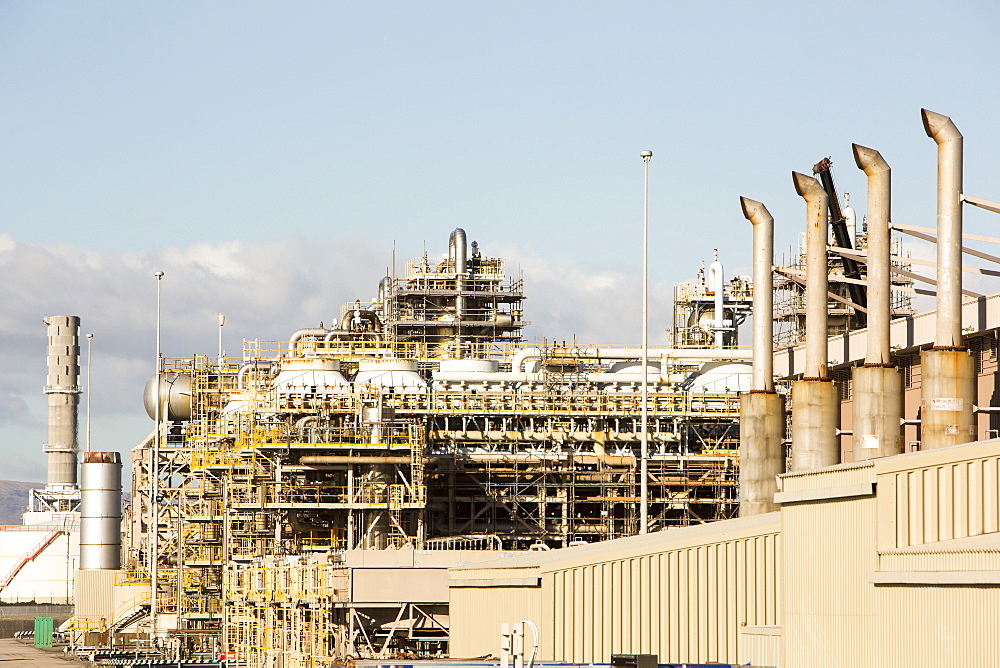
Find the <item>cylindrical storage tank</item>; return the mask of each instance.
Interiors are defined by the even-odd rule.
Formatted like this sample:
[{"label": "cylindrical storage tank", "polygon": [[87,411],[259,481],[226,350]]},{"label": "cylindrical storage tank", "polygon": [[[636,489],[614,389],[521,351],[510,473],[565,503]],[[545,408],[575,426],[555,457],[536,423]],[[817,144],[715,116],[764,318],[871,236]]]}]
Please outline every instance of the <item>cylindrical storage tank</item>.
[{"label": "cylindrical storage tank", "polygon": [[411,360],[389,359],[362,360],[359,364],[359,369],[354,381],[356,385],[367,385],[375,387],[390,387],[403,391],[418,391],[426,388],[426,383],[417,372],[417,363]]},{"label": "cylindrical storage tank", "polygon": [[121,567],[120,553],[121,541],[121,475],[122,465],[119,452],[85,452],[81,469],[82,480],[80,534],[80,569],[115,570]]},{"label": "cylindrical storage tank", "polygon": [[290,358],[282,360],[279,372],[271,383],[278,393],[320,393],[346,387],[350,384],[341,373],[339,360],[315,358]]},{"label": "cylindrical storage tank", "polygon": [[48,458],[47,481],[50,487],[75,486],[77,482],[77,437],[78,425],[77,408],[79,400],[79,336],[80,318],[76,316],[49,316],[43,321],[47,326],[47,379],[45,390],[48,407],[48,438],[44,448]]},{"label": "cylindrical storage tank", "polygon": [[780,510],[780,505],[774,502],[774,496],[777,491],[777,476],[784,473],[785,461],[784,437],[785,433],[785,404],[783,396],[772,391],[759,390],[740,395],[740,516],[747,516]]},{"label": "cylindrical storage tank", "polygon": [[[160,418],[166,421],[186,421],[190,419],[192,412],[191,408],[192,380],[190,374],[175,372],[162,372],[160,376],[160,399],[162,408]],[[149,379],[144,390],[144,403],[147,413],[151,419],[156,419],[156,389],[154,376]]]},{"label": "cylindrical storage tank", "polygon": [[904,451],[901,418],[903,414],[903,376],[897,368],[890,366],[863,366],[853,369],[852,380],[853,385],[852,420],[853,460],[858,461],[900,454]]},{"label": "cylindrical storage tank", "polygon": [[474,373],[494,373],[498,371],[499,366],[498,361],[485,359],[461,359],[459,360],[442,360],[440,363],[440,371],[448,373],[459,373],[463,372]]},{"label": "cylindrical storage tank", "polygon": [[976,377],[973,359],[967,349],[938,349],[924,350],[921,355],[922,397],[921,420],[921,451],[971,442],[976,439],[976,420],[973,410],[976,399]]},{"label": "cylindrical storage tank", "polygon": [[840,463],[840,451],[837,430],[839,423],[840,402],[838,389],[835,383],[829,380],[809,379],[792,382],[792,446],[791,469],[796,472],[808,471]]}]

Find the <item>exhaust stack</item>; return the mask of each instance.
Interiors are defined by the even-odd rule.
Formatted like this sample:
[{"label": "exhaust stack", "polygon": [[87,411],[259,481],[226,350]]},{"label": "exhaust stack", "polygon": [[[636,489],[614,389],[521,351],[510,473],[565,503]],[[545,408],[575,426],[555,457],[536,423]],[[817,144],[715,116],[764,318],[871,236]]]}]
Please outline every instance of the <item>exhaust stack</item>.
[{"label": "exhaust stack", "polygon": [[47,397],[48,411],[48,439],[43,449],[48,454],[46,492],[77,489],[77,477],[79,378],[79,338],[80,318],[76,316],[50,316],[44,319],[48,331],[47,360],[47,381],[44,391]]},{"label": "exhaust stack", "polygon": [[973,412],[976,396],[974,364],[968,350],[962,344],[961,295],[962,285],[962,262],[961,258],[962,230],[961,194],[963,177],[963,136],[949,117],[923,109],[921,113],[925,132],[938,144],[937,265],[936,333],[934,347],[922,353],[923,396],[921,426],[922,449],[932,449],[969,442],[976,438],[976,424]]},{"label": "exhaust stack", "polygon": [[853,459],[857,461],[903,453],[902,421],[903,414],[903,390],[902,375],[891,362],[890,335],[889,327],[891,314],[890,259],[891,169],[877,150],[852,144],[857,166],[866,173],[868,181],[867,221],[868,225],[868,301],[867,353],[864,365],[853,370]]},{"label": "exhaust stack", "polygon": [[800,173],[792,172],[793,182],[797,193],[806,201],[806,338],[805,365],[803,379],[792,384],[792,470],[805,471],[840,463],[839,445],[836,430],[839,423],[839,399],[836,387],[827,374],[828,347],[827,316],[828,291],[827,244],[827,217],[828,196],[823,186],[814,178]]},{"label": "exhaust stack", "polygon": [[774,391],[772,342],[773,338],[773,218],[764,205],[759,202],[742,197],[741,204],[744,215],[753,225],[753,353],[751,391],[740,398],[740,450],[741,454],[740,475],[740,516],[746,516],[775,511],[781,507],[773,501],[777,486],[776,476],[784,472],[784,456],[783,441],[785,426],[785,412],[784,397]]}]

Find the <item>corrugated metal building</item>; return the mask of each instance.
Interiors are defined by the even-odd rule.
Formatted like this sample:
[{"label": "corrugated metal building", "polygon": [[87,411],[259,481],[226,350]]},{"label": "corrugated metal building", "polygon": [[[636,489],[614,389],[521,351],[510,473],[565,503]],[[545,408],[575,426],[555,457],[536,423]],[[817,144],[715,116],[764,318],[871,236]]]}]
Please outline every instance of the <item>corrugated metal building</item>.
[{"label": "corrugated metal building", "polygon": [[1000,496],[1000,441],[994,440],[781,476],[780,512],[518,557],[451,571],[452,656],[479,656],[498,651],[499,623],[528,619],[540,626],[539,658],[580,662],[608,662],[612,653],[653,653],[664,662],[715,662],[804,667],[875,665],[935,665],[994,666],[1000,653]]}]

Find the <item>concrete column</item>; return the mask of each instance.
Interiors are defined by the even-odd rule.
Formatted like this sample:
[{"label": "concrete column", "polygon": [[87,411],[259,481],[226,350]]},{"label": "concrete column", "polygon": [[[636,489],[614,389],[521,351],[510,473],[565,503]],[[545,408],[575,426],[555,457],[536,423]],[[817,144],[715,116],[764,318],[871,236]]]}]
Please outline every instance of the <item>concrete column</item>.
[{"label": "concrete column", "polygon": [[740,517],[776,511],[781,507],[773,501],[777,490],[776,477],[785,471],[785,459],[783,441],[785,430],[785,401],[783,396],[773,392],[752,392],[740,396]]},{"label": "concrete column", "polygon": [[79,336],[80,318],[76,316],[49,316],[44,321],[48,331],[47,360],[47,382],[44,390],[47,397],[48,411],[48,439],[44,449],[48,456],[47,485],[48,489],[73,487],[77,486],[77,477],[79,378]]}]

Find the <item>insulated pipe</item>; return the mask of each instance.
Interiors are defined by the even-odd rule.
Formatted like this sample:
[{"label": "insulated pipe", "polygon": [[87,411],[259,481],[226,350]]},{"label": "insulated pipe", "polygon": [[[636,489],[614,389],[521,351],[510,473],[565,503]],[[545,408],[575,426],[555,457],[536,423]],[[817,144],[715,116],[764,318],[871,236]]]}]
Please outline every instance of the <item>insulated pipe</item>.
[{"label": "insulated pipe", "polygon": [[962,235],[962,222],[961,195],[963,176],[963,137],[949,117],[922,109],[922,120],[927,135],[935,140],[938,147],[937,230],[937,282],[935,347],[962,347],[961,319],[962,261],[961,255]]},{"label": "insulated pipe", "polygon": [[47,328],[47,380],[44,392],[47,398],[48,412],[48,437],[43,449],[47,454],[47,488],[71,488],[77,486],[78,418],[77,412],[79,400],[79,336],[80,318],[76,316],[49,316],[43,321]]},{"label": "insulated pipe", "polygon": [[657,357],[668,359],[687,359],[704,361],[715,360],[728,360],[747,361],[753,358],[752,351],[736,349],[658,348],[649,349],[648,354],[644,356],[642,349],[573,348],[558,349],[547,354],[542,348],[530,347],[518,351],[512,359],[512,368],[515,372],[523,369],[521,368],[528,359],[540,359],[546,357],[558,359],[567,359],[580,358],[602,360],[641,360],[645,357],[649,359]]},{"label": "insulated pipe", "polygon": [[273,368],[273,363],[269,362],[249,362],[242,365],[237,374],[237,386],[240,390],[245,389],[245,379],[248,372],[252,369],[265,369],[269,370]]},{"label": "insulated pipe", "polygon": [[806,342],[804,379],[827,379],[828,335],[827,327],[828,301],[827,232],[826,228],[828,195],[817,179],[797,172],[792,172],[793,182],[796,192],[805,199],[807,207],[806,246]]},{"label": "insulated pipe", "polygon": [[455,306],[454,352],[456,358],[461,358],[462,344],[461,329],[465,311],[464,280],[467,273],[467,248],[465,231],[461,228],[456,228],[449,237],[449,257],[454,260],[456,289]]},{"label": "insulated pipe", "polygon": [[329,330],[322,328],[304,328],[296,331],[292,334],[289,340],[288,354],[290,355],[294,354],[297,342],[306,337],[325,337],[329,332]]},{"label": "insulated pipe", "polygon": [[853,369],[852,435],[853,459],[859,461],[903,453],[903,376],[891,362],[890,335],[890,252],[891,170],[879,152],[853,143],[853,150],[857,166],[866,173],[868,182],[867,218],[868,222],[868,293],[867,352],[864,366]]},{"label": "insulated pipe", "polygon": [[449,239],[449,258],[454,261],[456,275],[467,273],[467,251],[466,234],[463,228],[457,228],[451,232]]},{"label": "insulated pipe", "polygon": [[714,294],[714,326],[716,329],[714,338],[715,342],[715,346],[719,348],[723,347],[723,341],[724,311],[723,305],[724,295],[724,278],[723,265],[718,259],[718,252],[716,248],[713,262],[709,266],[707,279]]},{"label": "insulated pipe", "polygon": [[388,464],[403,465],[411,463],[411,458],[407,456],[361,456],[339,455],[322,455],[320,456],[304,456],[300,458],[299,463],[303,465],[320,464]]},{"label": "insulated pipe", "polygon": [[773,392],[773,356],[772,352],[773,332],[773,218],[762,203],[741,196],[741,204],[744,215],[753,225],[753,307],[752,378],[751,390]]}]

